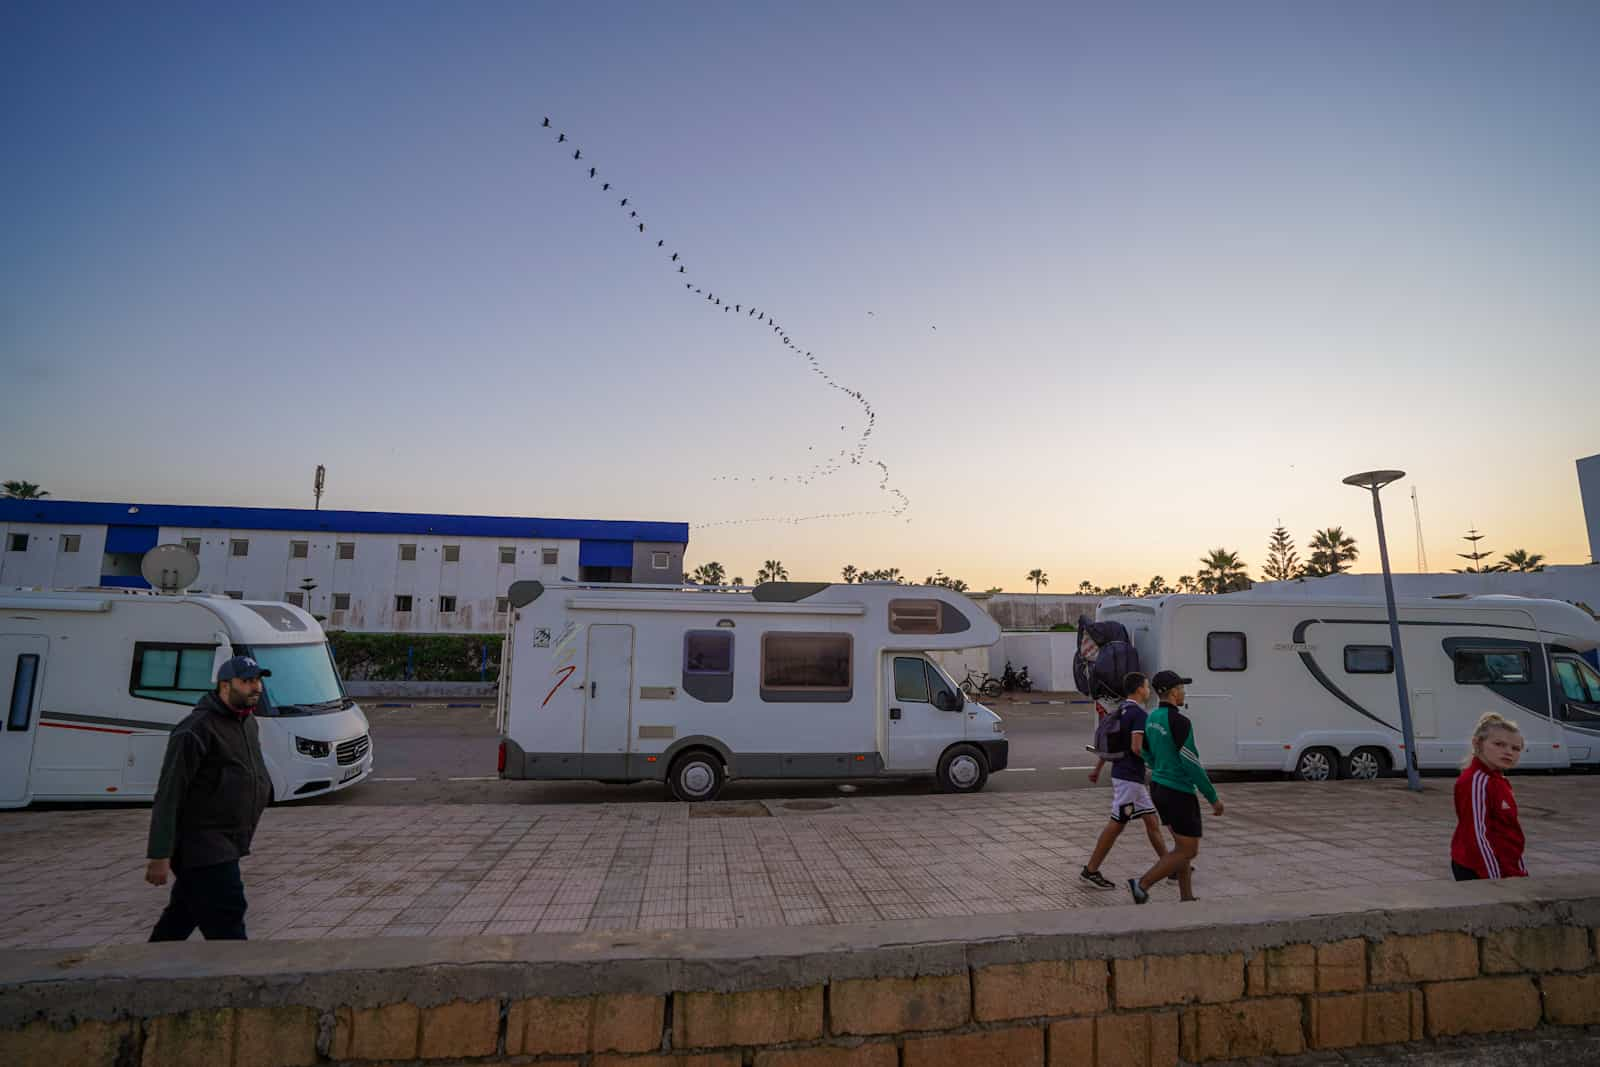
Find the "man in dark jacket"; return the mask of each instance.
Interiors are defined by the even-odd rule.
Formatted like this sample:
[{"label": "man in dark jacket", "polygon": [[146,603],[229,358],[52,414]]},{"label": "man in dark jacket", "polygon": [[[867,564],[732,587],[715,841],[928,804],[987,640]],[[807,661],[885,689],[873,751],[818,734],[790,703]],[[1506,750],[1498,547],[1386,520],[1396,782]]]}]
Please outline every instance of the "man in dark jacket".
[{"label": "man in dark jacket", "polygon": [[170,899],[151,935],[150,941],[185,941],[197,926],[206,939],[244,940],[247,905],[238,861],[247,854],[257,824],[272,795],[272,784],[262,756],[258,725],[252,714],[262,695],[262,678],[271,675],[248,656],[237,656],[218,669],[216,692],[206,695],[169,738],[154,804],[148,843],[146,880],[154,886],[164,885],[169,875],[176,876]]}]

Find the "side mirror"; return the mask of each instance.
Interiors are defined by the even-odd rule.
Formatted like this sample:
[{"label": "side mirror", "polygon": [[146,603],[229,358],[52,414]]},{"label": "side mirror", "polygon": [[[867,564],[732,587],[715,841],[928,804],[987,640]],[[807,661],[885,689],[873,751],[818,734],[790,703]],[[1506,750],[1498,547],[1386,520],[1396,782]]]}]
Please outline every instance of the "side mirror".
[{"label": "side mirror", "polygon": [[962,705],[961,696],[942,689],[934,695],[934,704],[938,710],[950,712],[959,711]]}]

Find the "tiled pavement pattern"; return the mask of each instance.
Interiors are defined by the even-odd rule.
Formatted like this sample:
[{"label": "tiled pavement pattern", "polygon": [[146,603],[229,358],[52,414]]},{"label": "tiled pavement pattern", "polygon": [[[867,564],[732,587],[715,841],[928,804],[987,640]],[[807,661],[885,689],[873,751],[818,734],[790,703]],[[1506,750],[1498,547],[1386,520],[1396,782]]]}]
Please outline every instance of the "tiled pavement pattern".
[{"label": "tiled pavement pattern", "polygon": [[[763,801],[724,805],[620,804],[578,806],[278,807],[268,810],[245,868],[251,937],[281,939],[820,924],[1129,904],[1125,892],[1094,891],[1077,874],[1106,816],[1108,789],[1061,792],[840,798],[826,811],[805,810],[818,801]],[[1203,899],[1446,877],[1453,820],[1449,779],[1429,779],[1420,798],[1396,781],[1315,785],[1281,782],[1222,785],[1228,814],[1208,819],[1195,885]],[[147,808],[113,810],[31,811],[0,813],[0,948],[144,941],[168,894],[142,882]],[[1600,776],[1533,777],[1514,780],[1529,841],[1528,865],[1535,874],[1600,872]],[[1130,827],[1104,869],[1112,879],[1138,874],[1152,857],[1141,827]]]}]

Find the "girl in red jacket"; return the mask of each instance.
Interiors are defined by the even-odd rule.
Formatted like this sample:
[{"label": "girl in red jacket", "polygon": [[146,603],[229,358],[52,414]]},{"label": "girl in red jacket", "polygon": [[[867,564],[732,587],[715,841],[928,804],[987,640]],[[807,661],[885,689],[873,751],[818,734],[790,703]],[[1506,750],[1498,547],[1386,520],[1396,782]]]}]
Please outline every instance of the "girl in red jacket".
[{"label": "girl in red jacket", "polygon": [[1458,821],[1451,845],[1452,872],[1457,881],[1525,877],[1528,873],[1523,861],[1524,838],[1511,785],[1503,773],[1517,765],[1525,744],[1517,724],[1492,711],[1479,718],[1472,739],[1472,757],[1455,784],[1454,797]]}]

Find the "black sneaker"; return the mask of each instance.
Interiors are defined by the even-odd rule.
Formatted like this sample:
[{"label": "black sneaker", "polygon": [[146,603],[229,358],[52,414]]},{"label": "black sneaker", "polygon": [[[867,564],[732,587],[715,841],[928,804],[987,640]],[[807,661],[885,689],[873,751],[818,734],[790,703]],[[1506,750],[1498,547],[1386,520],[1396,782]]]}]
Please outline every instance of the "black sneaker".
[{"label": "black sneaker", "polygon": [[1085,867],[1080,871],[1080,879],[1101,890],[1111,890],[1115,888],[1114,883],[1107,879],[1098,871],[1092,871]]},{"label": "black sneaker", "polygon": [[1149,896],[1148,892],[1142,887],[1137,879],[1128,879],[1128,885],[1133,899],[1136,904],[1142,905],[1148,902]]}]

